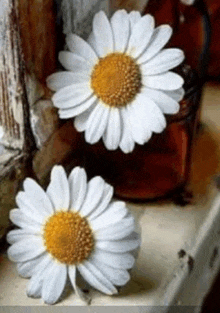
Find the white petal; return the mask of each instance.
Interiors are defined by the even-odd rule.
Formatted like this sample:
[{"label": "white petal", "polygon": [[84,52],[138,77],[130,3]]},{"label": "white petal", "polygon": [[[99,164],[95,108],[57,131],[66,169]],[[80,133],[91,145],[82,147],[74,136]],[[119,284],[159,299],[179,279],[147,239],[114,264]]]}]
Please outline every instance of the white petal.
[{"label": "white petal", "polygon": [[135,260],[133,256],[131,254],[127,253],[112,253],[97,249],[94,254],[93,256],[93,260],[96,261],[96,260],[114,268],[121,269],[129,269],[133,267]]},{"label": "white petal", "polygon": [[102,213],[107,207],[113,196],[113,194],[114,190],[112,186],[106,183],[105,182],[101,201],[100,202],[100,203],[95,210],[91,212],[91,215],[89,215],[89,220],[93,220],[94,219]]},{"label": "white petal", "polygon": [[19,227],[24,228],[28,232],[34,234],[40,234],[41,228],[41,224],[38,223],[25,214],[19,209],[12,209],[10,212],[10,219],[13,223]]},{"label": "white petal", "polygon": [[184,82],[183,78],[179,75],[175,73],[171,72],[167,72],[167,73],[150,76],[142,76],[142,82],[144,86],[157,89],[168,90],[172,90],[180,88],[183,84]]},{"label": "white petal", "polygon": [[108,54],[108,53],[112,53],[114,48],[113,36],[111,26],[106,15],[103,11],[101,11],[95,15],[93,21],[93,32],[95,43],[95,52],[96,50],[99,56],[104,56]]},{"label": "white petal", "polygon": [[89,98],[92,94],[92,92],[87,83],[85,84],[79,84],[68,86],[63,88],[58,91],[53,95],[52,100],[55,106],[58,108],[66,109],[74,107],[82,103]]},{"label": "white petal", "polygon": [[90,262],[94,263],[99,269],[114,285],[118,286],[122,286],[126,284],[130,279],[130,276],[126,269],[120,269],[114,268],[103,263],[97,260],[97,258],[94,262],[93,259],[90,259]]},{"label": "white petal", "polygon": [[130,29],[129,28],[129,18],[127,12],[124,10],[119,10],[115,12],[111,19],[111,24],[113,33],[114,43],[114,50],[118,52],[124,53],[128,43]]},{"label": "white petal", "polygon": [[122,253],[131,251],[137,248],[140,244],[139,240],[129,240],[111,241],[98,241],[97,239],[96,246],[98,249],[114,253]]},{"label": "white petal", "polygon": [[11,246],[9,247],[8,252],[9,259],[14,262],[24,262],[34,258],[38,256],[44,252],[45,250],[42,239],[40,236],[31,236],[31,238],[28,237],[15,243]]},{"label": "white petal", "polygon": [[35,273],[37,274],[33,275],[29,282],[27,289],[27,295],[28,297],[39,298],[41,297],[42,286],[43,284],[43,279],[42,275],[39,275],[39,273]]},{"label": "white petal", "polygon": [[161,50],[169,40],[172,34],[172,28],[168,25],[162,25],[158,27],[154,30],[154,31],[148,46],[141,56],[137,60],[139,64],[142,63],[143,63],[149,60]]},{"label": "white petal", "polygon": [[74,34],[71,33],[66,36],[66,42],[70,51],[78,55],[83,57],[86,60],[93,65],[97,62],[98,62],[98,58],[96,53],[95,52],[88,43],[78,36]]},{"label": "white petal", "polygon": [[120,112],[118,108],[112,108],[114,107],[110,108],[108,121],[106,130],[103,137],[103,140],[107,149],[110,150],[115,150],[118,148],[121,136],[121,123]]},{"label": "white petal", "polygon": [[[145,88],[143,88],[142,93],[139,97],[139,100],[134,106],[133,112],[137,112],[136,113],[137,116],[139,113],[139,123],[142,124],[142,128],[144,129],[145,127],[146,131],[147,132],[151,131],[149,132],[155,131],[153,132],[159,133],[163,131],[166,126],[166,120],[162,112],[155,102],[148,97],[148,93]],[[134,114],[135,117],[135,113],[132,114]]]},{"label": "white petal", "polygon": [[82,264],[78,265],[78,267],[77,267],[79,271],[83,277],[91,286],[100,291],[106,294],[110,295],[118,293],[116,288],[114,286],[99,270],[96,266],[88,261],[86,261]]},{"label": "white petal", "polygon": [[107,123],[110,109],[109,107],[105,106],[99,102],[90,115],[86,126],[85,135],[86,142],[93,144],[98,142],[102,136],[106,128]]},{"label": "white petal", "polygon": [[79,167],[75,167],[71,172],[68,179],[69,179],[70,193],[70,209],[74,209],[74,211],[79,211],[83,202],[84,201],[87,189],[87,177],[86,173],[84,169]]},{"label": "white petal", "polygon": [[26,178],[23,185],[24,186],[24,190],[27,194],[29,198],[34,199],[32,200],[35,204],[35,207],[37,207],[42,210],[44,210],[47,214],[51,214],[54,212],[50,200],[43,189],[32,179],[30,178]]},{"label": "white petal", "polygon": [[52,203],[55,210],[68,210],[69,206],[70,198],[69,190],[69,186],[66,174],[64,168],[61,166],[54,166],[51,172],[51,180],[50,184],[49,184],[46,192],[50,199]]},{"label": "white petal", "polygon": [[143,73],[143,75],[154,75],[158,74],[163,73],[173,68],[174,68],[182,62],[184,58],[184,54],[182,50],[178,49],[171,48],[169,49],[165,49],[160,52],[153,58],[149,61],[141,65],[141,69]]},{"label": "white petal", "polygon": [[59,114],[60,118],[66,119],[67,118],[71,118],[83,113],[89,109],[93,110],[97,103],[97,99],[96,96],[91,96],[91,97],[87,99],[83,102],[75,106],[71,107],[67,109],[61,109],[59,110]]},{"label": "white petal", "polygon": [[78,132],[80,132],[85,131],[87,122],[90,115],[94,108],[96,104],[96,102],[95,101],[93,105],[92,105],[82,113],[81,113],[75,117],[74,122],[74,126]]},{"label": "white petal", "polygon": [[147,96],[148,97],[154,101],[165,114],[174,114],[178,112],[180,107],[177,101],[173,100],[174,99],[167,95],[167,92],[164,92],[160,90],[145,88],[145,92]]},{"label": "white petal", "polygon": [[135,229],[135,225],[134,218],[131,216],[129,216],[116,223],[107,227],[102,228],[96,231],[95,234],[96,238],[98,238],[98,240],[118,240],[123,238],[131,234]]},{"label": "white petal", "polygon": [[135,58],[138,58],[145,49],[150,40],[151,37],[153,33],[154,27],[154,19],[150,14],[143,16],[134,26],[132,30],[131,36],[129,40],[127,52],[130,55]]},{"label": "white petal", "polygon": [[131,129],[130,121],[127,110],[123,108],[121,111],[122,121],[122,137],[119,146],[124,153],[128,153],[133,151],[135,144],[135,143],[132,136]]},{"label": "white petal", "polygon": [[87,61],[87,60],[80,56],[71,52],[67,51],[60,51],[59,54],[58,59],[65,69],[75,72],[83,73],[83,75],[89,75],[91,72],[92,68],[92,64],[88,62]]},{"label": "white petal", "polygon": [[67,266],[62,264],[60,264],[53,262],[52,265],[48,271],[47,275],[45,275],[43,283],[42,292],[42,297],[45,303],[50,304],[54,304],[60,297],[64,289],[66,283],[67,277]]},{"label": "white petal", "polygon": [[[145,128],[144,130],[141,121],[140,123],[139,117],[133,105],[130,105],[126,107],[126,108],[129,118],[129,122],[131,125],[131,129],[130,129],[132,136],[133,140],[139,144],[142,145],[146,142],[147,137],[145,135]],[[150,132],[149,134],[149,139],[150,137]]]},{"label": "white petal", "polygon": [[14,229],[16,230],[11,230],[7,235],[7,239],[8,243],[13,244],[16,242],[29,238],[30,239],[35,237],[36,236],[40,236],[33,234],[29,229],[29,231],[26,229]]},{"label": "white petal", "polygon": [[38,263],[35,267],[34,271],[34,275],[35,273],[37,274],[41,274],[46,270],[51,267],[51,266],[54,261],[54,260],[48,252],[46,250],[46,253],[44,253],[40,256],[38,258],[39,262]]},{"label": "white petal", "polygon": [[80,299],[84,301],[88,304],[90,304],[91,300],[91,298],[87,295],[77,286],[76,281],[76,266],[68,266],[68,274],[72,285],[74,290]]},{"label": "white petal", "polygon": [[38,265],[39,264],[44,260],[47,254],[47,252],[44,253],[36,258],[33,259],[25,262],[19,263],[17,263],[17,270],[19,274],[20,275],[25,278],[29,278],[29,277],[33,276],[34,273],[36,273],[36,269]]},{"label": "white petal", "polygon": [[96,48],[96,43],[95,39],[94,34],[95,33],[91,32],[87,40],[88,43],[93,49],[96,53],[98,56],[98,52]]},{"label": "white petal", "polygon": [[48,77],[47,78],[47,85],[51,90],[56,91],[67,86],[69,86],[73,84],[85,83],[88,82],[90,76],[82,73],[76,73],[65,71],[62,72],[58,72],[53,74]]},{"label": "white petal", "polygon": [[167,95],[173,99],[178,102],[182,100],[184,96],[185,91],[184,90],[183,88],[178,88],[180,89],[169,91],[164,91]]},{"label": "white petal", "polygon": [[148,124],[147,123],[148,116],[147,115],[148,110],[146,102],[143,102],[143,95],[141,94],[140,93],[133,103],[127,106],[127,110],[129,114],[129,118],[131,126],[131,131],[134,141],[141,145],[142,145],[146,142],[151,138],[152,132]]},{"label": "white petal", "polygon": [[[112,224],[114,224],[118,222],[123,219],[128,212],[126,208],[125,203],[121,201],[117,201],[110,204],[106,211],[105,211],[95,219],[94,219],[90,221],[93,231],[97,231],[98,230],[106,227]],[[98,236],[97,239],[99,239]]]},{"label": "white petal", "polygon": [[41,293],[43,284],[43,282],[45,275],[47,275],[48,272],[53,263],[53,262],[49,255],[47,253],[37,265],[35,269],[34,274],[31,278],[28,285],[27,290],[27,296],[29,297],[33,297],[37,298],[41,297]]},{"label": "white petal", "polygon": [[104,189],[104,185],[105,183],[103,179],[99,176],[96,176],[89,181],[87,189],[87,193],[83,204],[80,210],[80,213],[84,216],[86,216],[90,214],[96,207],[99,203],[102,197]]},{"label": "white petal", "polygon": [[36,221],[38,223],[42,223],[44,218],[47,217],[48,213],[46,211],[42,210],[42,208],[38,206],[38,204],[33,201],[33,197],[32,199],[26,192],[22,192],[22,191],[18,193],[16,197],[16,202],[22,213],[23,213],[27,216],[32,220]]},{"label": "white petal", "polygon": [[134,26],[141,18],[141,15],[139,11],[133,11],[129,13],[129,18],[130,22],[131,28],[132,30]]}]

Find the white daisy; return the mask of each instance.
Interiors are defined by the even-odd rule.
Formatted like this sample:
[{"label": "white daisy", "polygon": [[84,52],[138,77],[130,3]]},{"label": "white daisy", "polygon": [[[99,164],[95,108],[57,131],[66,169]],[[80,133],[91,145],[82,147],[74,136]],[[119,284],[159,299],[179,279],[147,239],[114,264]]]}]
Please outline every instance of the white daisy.
[{"label": "white daisy", "polygon": [[31,277],[27,290],[27,295],[33,297],[42,297],[45,303],[52,304],[57,302],[63,292],[68,276],[76,293],[85,299],[86,297],[77,285],[76,280],[77,270],[91,286],[108,295],[116,294],[118,291],[115,286],[121,286],[126,284],[130,278],[128,270],[132,268],[135,260],[130,252],[139,246],[140,240],[134,231],[135,227],[134,219],[125,207],[125,203],[121,201],[111,202],[114,188],[108,184],[100,177],[96,176],[87,183],[87,178],[85,170],[79,167],[74,168],[68,178],[62,166],[55,166],[52,171],[50,184],[45,192],[34,180],[27,178],[24,182],[24,191],[17,193],[16,202],[19,208],[11,210],[10,215],[12,222],[20,228],[9,232],[7,238],[8,242],[13,245],[7,250],[10,260],[18,262],[17,267],[19,274],[25,277]]},{"label": "white daisy", "polygon": [[134,148],[135,142],[142,145],[151,138],[152,132],[159,133],[163,131],[166,126],[164,114],[176,114],[180,108],[178,103],[182,98],[184,93],[182,88],[183,80],[179,75],[169,70],[177,66],[184,60],[184,54],[180,49],[172,48],[161,50],[170,39],[173,29],[168,25],[154,26],[154,18],[150,15],[141,16],[139,12],[134,11],[128,14],[125,10],[119,10],[112,17],[110,22],[103,11],[96,14],[93,21],[93,30],[87,42],[76,35],[72,34],[67,35],[66,40],[69,51],[62,51],[59,55],[59,61],[67,71],[59,72],[51,75],[47,80],[48,87],[57,92],[52,97],[53,104],[59,109],[59,116],[63,119],[75,117],[74,126],[80,132],[85,131],[85,140],[91,144],[95,144],[102,138],[107,149],[114,150],[119,147],[125,153],[131,152]]}]

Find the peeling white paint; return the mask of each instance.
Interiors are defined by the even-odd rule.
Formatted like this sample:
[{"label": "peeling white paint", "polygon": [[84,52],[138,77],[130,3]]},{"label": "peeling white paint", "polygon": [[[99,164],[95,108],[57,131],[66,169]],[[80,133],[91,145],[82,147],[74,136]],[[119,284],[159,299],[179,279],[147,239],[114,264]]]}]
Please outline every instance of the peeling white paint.
[{"label": "peeling white paint", "polygon": [[6,23],[9,11],[10,11],[9,4],[7,0],[0,0],[0,71],[3,65],[3,60],[2,56],[4,49],[5,45],[6,33]]},{"label": "peeling white paint", "polygon": [[0,156],[2,153],[3,155],[4,147],[1,143],[2,143],[2,139],[4,134],[3,127],[0,126]]},{"label": "peeling white paint", "polygon": [[24,140],[23,131],[23,123],[24,125],[23,117],[22,90],[20,78],[20,38],[17,29],[17,25],[13,25],[12,20],[12,15],[16,15],[16,0],[15,3],[10,0],[0,0],[0,82],[1,80],[0,89],[0,123],[3,128],[5,133],[3,142],[5,146],[14,149],[22,149]]}]

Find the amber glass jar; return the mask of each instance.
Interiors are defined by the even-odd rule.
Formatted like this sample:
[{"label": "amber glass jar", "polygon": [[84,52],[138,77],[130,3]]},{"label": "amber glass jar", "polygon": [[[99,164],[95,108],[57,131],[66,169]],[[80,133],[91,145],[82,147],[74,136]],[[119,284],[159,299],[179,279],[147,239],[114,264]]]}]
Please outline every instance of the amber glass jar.
[{"label": "amber glass jar", "polygon": [[101,141],[94,145],[85,144],[84,165],[90,177],[97,175],[101,175],[105,180],[114,186],[115,190],[115,194],[119,197],[132,200],[142,200],[153,199],[173,194],[182,194],[187,183],[190,165],[190,158],[193,139],[197,125],[197,119],[200,95],[199,80],[195,72],[192,71],[189,66],[184,65],[178,69],[178,73],[184,78],[185,82],[184,88],[186,92],[184,98],[180,104],[181,108],[178,114],[171,116],[166,115],[167,121],[167,128],[160,134],[153,134],[152,138],[147,143],[142,146],[136,144],[135,149],[130,153],[126,154],[118,149],[115,151],[108,151]]}]

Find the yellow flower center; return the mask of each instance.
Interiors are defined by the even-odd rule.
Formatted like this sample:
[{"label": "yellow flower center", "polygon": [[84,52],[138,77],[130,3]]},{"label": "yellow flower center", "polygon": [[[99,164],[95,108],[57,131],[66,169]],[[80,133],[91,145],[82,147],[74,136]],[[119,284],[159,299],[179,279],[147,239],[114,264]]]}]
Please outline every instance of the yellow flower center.
[{"label": "yellow flower center", "polygon": [[81,217],[77,212],[69,212],[59,211],[51,216],[47,222],[44,229],[44,240],[47,251],[55,258],[59,261],[66,264],[73,264],[80,263],[86,259],[90,255],[94,245],[94,242],[91,230],[86,219]]},{"label": "yellow flower center", "polygon": [[120,107],[126,105],[133,100],[133,99],[139,91],[141,86],[141,75],[139,67],[131,57],[126,55],[122,53],[113,53],[108,55],[104,58],[101,58],[94,68],[91,77],[91,86],[98,98],[99,98],[106,104],[110,106]]}]

